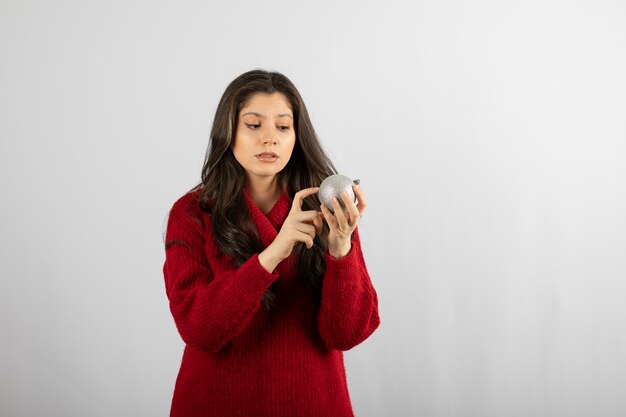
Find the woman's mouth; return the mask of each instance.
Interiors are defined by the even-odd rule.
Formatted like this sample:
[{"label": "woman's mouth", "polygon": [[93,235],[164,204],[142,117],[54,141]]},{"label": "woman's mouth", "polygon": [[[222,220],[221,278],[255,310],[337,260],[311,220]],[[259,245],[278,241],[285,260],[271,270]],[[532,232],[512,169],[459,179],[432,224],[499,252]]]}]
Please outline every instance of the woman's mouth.
[{"label": "woman's mouth", "polygon": [[258,159],[263,162],[273,162],[277,160],[279,156],[272,152],[263,152],[265,153],[258,154],[256,155],[257,159]]}]

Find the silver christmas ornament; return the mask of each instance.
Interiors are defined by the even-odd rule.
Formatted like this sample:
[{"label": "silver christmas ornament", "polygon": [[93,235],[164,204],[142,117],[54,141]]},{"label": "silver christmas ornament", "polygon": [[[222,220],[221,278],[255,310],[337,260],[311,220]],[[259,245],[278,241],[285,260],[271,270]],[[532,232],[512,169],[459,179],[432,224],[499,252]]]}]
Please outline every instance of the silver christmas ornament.
[{"label": "silver christmas ornament", "polygon": [[335,174],[324,179],[320,186],[318,193],[321,203],[325,205],[330,211],[334,213],[332,202],[333,198],[337,198],[342,208],[346,208],[344,203],[340,195],[341,192],[345,191],[352,201],[356,202],[356,197],[352,188],[353,185],[357,185],[361,182],[358,179],[352,180],[347,176],[339,174]]}]

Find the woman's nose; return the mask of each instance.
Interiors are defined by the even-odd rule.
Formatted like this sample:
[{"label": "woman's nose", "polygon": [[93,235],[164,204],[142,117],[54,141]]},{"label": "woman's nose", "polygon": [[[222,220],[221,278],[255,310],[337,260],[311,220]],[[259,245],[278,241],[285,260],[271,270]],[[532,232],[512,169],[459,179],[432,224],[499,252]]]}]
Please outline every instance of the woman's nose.
[{"label": "woman's nose", "polygon": [[263,140],[264,145],[270,144],[276,144],[277,141],[275,136],[269,134],[265,136]]}]

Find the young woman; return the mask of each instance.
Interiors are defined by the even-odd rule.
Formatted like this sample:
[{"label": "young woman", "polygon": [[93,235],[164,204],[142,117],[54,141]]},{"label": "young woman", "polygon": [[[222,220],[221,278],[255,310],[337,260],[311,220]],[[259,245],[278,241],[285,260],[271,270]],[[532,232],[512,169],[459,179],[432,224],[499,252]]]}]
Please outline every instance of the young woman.
[{"label": "young woman", "polygon": [[366,205],[365,197],[359,186],[354,186],[357,204],[342,194],[345,210],[335,199],[332,212],[320,203],[316,193],[322,180],[337,171],[320,146],[302,98],[290,80],[280,73],[255,70],[239,75],[226,89],[217,108],[200,183],[176,201],[170,210],[165,239],[164,279],[170,309],[181,337],[186,344],[172,399],[171,416],[353,416],[346,380],[342,353],[367,339],[379,325],[377,294],[370,280],[361,249],[357,225]]}]

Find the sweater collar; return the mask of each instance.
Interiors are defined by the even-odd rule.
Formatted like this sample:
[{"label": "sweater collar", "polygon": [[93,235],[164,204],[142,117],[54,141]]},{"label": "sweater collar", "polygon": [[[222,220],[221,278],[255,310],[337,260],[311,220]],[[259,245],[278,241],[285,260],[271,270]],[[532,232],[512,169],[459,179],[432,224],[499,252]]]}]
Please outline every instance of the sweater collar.
[{"label": "sweater collar", "polygon": [[291,206],[291,202],[284,191],[281,193],[277,201],[267,214],[264,214],[254,203],[248,194],[245,190],[243,191],[248,207],[248,209],[258,231],[261,241],[266,248],[268,246],[273,242],[289,212]]}]

